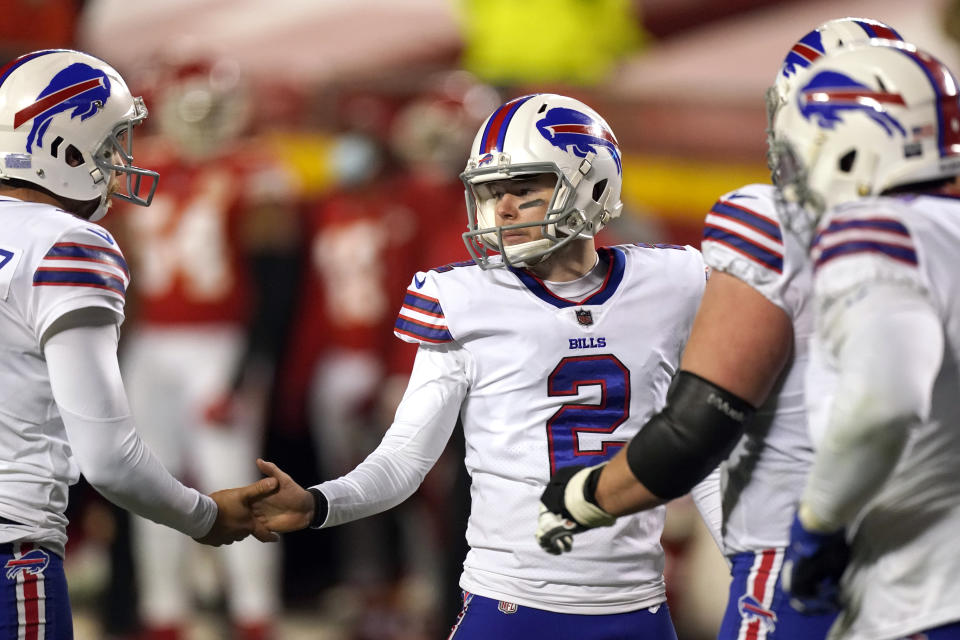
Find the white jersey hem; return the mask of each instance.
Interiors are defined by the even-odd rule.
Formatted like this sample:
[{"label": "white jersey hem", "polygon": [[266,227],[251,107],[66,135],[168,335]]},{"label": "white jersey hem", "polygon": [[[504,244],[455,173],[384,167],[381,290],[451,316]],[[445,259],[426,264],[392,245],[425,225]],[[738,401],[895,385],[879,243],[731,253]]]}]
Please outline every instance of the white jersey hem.
[{"label": "white jersey hem", "polygon": [[[584,591],[577,600],[568,602],[549,602],[538,598],[508,593],[484,586],[475,581],[465,571],[460,580],[460,587],[470,593],[495,600],[508,602],[523,606],[557,613],[587,615],[601,615],[625,613],[645,609],[664,604],[666,600],[665,588],[655,589],[653,593],[637,595],[635,599],[624,599],[622,591],[615,594],[618,602],[598,602],[605,596],[609,598],[610,594],[599,594],[589,592],[590,587],[583,586]],[[528,587],[533,590],[534,586]]]}]

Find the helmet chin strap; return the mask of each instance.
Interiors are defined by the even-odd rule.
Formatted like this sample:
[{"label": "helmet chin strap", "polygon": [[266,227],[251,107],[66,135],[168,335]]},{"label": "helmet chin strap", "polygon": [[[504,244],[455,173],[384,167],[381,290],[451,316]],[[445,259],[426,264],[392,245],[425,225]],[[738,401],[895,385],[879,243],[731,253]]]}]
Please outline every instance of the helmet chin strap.
[{"label": "helmet chin strap", "polygon": [[[96,202],[96,207],[90,215],[86,219],[92,222],[97,222],[105,216],[110,206],[110,197],[107,195],[103,195],[98,201],[91,201],[91,203]],[[85,217],[78,213],[81,217]]]},{"label": "helmet chin strap", "polygon": [[[504,246],[501,250],[505,260],[510,266],[519,267],[529,266],[539,263],[551,253],[547,250],[552,244],[550,240],[542,238],[519,244]],[[531,256],[527,255],[537,253],[537,255]]]}]

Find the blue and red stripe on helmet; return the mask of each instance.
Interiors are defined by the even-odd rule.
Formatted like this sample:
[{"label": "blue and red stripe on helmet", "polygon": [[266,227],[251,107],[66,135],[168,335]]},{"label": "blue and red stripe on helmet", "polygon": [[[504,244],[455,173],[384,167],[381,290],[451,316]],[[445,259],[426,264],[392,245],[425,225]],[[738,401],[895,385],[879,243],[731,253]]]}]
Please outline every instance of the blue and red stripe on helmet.
[{"label": "blue and red stripe on helmet", "polygon": [[854,20],[864,31],[870,38],[881,38],[891,40],[902,41],[903,39],[897,31],[887,25],[876,22],[871,22],[860,20]]},{"label": "blue and red stripe on helmet", "polygon": [[507,130],[511,121],[519,107],[534,96],[528,95],[517,98],[506,103],[497,109],[488,120],[483,135],[478,153],[483,154],[502,151]]},{"label": "blue and red stripe on helmet", "polygon": [[0,84],[1,86],[9,75],[18,68],[27,62],[41,56],[62,51],[60,50],[53,49],[47,50],[38,51],[23,55],[11,61],[0,70]]},{"label": "blue and red stripe on helmet", "polygon": [[960,123],[960,98],[958,94],[957,80],[945,66],[925,52],[909,49],[897,49],[912,60],[924,71],[934,90],[936,98],[935,102],[938,122],[938,144],[941,157],[960,155],[960,131],[954,129],[953,124]]}]

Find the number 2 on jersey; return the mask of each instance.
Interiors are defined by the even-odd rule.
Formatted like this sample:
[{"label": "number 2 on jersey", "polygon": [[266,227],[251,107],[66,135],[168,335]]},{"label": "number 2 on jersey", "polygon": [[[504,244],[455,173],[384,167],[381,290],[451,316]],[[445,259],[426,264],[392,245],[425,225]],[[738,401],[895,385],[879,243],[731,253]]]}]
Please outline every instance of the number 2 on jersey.
[{"label": "number 2 on jersey", "polygon": [[[552,397],[579,396],[581,387],[595,385],[600,387],[600,404],[567,403],[563,405],[546,423],[551,475],[559,469],[573,465],[591,466],[609,460],[625,443],[626,437],[617,438],[612,434],[629,418],[630,394],[630,372],[614,355],[600,355],[568,357],[561,360],[548,378],[548,395]],[[599,437],[601,445],[597,450],[581,450],[580,437],[587,434],[610,434],[611,437]]]}]

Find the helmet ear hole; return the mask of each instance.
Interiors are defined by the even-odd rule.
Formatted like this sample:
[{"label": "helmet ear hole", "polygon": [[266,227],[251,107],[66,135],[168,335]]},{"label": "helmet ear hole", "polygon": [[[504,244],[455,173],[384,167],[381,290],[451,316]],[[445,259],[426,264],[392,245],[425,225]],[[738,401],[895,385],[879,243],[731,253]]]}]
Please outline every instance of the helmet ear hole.
[{"label": "helmet ear hole", "polygon": [[78,148],[71,144],[65,149],[64,160],[69,167],[77,167],[85,163],[85,160],[82,153]]},{"label": "helmet ear hole", "polygon": [[607,179],[605,178],[597,182],[597,184],[593,185],[593,192],[592,197],[594,202],[600,202],[600,197],[607,188]]},{"label": "helmet ear hole", "polygon": [[592,198],[595,202],[599,202],[600,197],[602,196],[607,184],[607,179],[602,179],[595,184],[593,188],[592,194]]},{"label": "helmet ear hole", "polygon": [[857,153],[855,149],[849,151],[840,158],[838,162],[838,167],[841,172],[846,173],[850,173],[853,167]]}]

